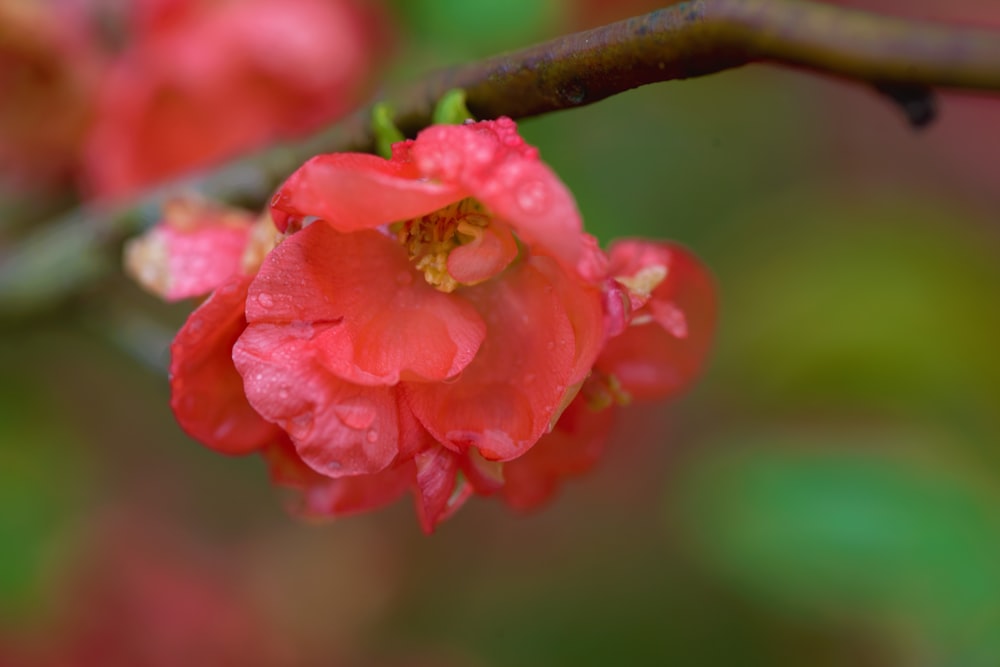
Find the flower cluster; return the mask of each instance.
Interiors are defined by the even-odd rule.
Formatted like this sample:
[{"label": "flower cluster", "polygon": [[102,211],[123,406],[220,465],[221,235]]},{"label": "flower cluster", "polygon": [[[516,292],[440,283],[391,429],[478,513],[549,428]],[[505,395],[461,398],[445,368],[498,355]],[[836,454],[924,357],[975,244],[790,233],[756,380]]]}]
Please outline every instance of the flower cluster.
[{"label": "flower cluster", "polygon": [[351,109],[365,92],[381,47],[384,20],[370,3],[354,0],[143,0],[121,4],[110,0],[56,0],[46,3],[0,0],[0,75],[6,100],[0,115],[0,174],[17,183],[50,180],[54,176],[75,176],[87,196],[117,196],[268,143],[313,131]]},{"label": "flower cluster", "polygon": [[305,514],[335,516],[370,510],[412,491],[423,528],[429,532],[473,495],[497,495],[513,507],[530,508],[546,500],[562,478],[584,472],[600,457],[616,404],[674,394],[689,384],[702,365],[715,323],[713,282],[696,259],[677,245],[631,240],[615,243],[606,254],[584,230],[572,194],[519,136],[511,119],[426,128],[416,139],[395,144],[391,160],[357,153],[314,157],[290,177],[272,199],[270,217],[259,221],[188,206],[173,211],[161,226],[129,249],[129,266],[142,281],[171,299],[214,290],[179,332],[172,346],[172,406],[183,429],[207,446],[229,454],[263,453],[275,483],[296,489]]}]

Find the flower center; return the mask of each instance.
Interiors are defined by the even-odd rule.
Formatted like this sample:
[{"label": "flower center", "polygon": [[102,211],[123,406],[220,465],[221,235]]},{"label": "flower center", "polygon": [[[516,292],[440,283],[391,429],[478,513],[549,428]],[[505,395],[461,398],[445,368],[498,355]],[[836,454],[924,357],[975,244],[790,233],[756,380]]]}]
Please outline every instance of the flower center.
[{"label": "flower center", "polygon": [[475,199],[467,198],[421,217],[403,221],[392,226],[400,243],[407,249],[408,257],[418,271],[422,272],[427,283],[442,292],[451,293],[461,284],[448,270],[448,258],[452,251],[458,247],[481,238],[491,220],[484,207]]}]

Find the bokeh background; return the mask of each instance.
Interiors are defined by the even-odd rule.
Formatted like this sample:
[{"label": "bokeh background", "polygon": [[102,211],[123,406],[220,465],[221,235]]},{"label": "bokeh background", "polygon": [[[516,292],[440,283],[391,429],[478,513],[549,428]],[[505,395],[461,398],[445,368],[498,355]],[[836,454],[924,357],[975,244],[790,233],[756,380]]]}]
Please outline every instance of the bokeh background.
[{"label": "bokeh background", "polygon": [[[702,79],[649,86],[583,109],[523,121],[522,132],[574,191],[588,228],[605,242],[631,234],[676,239],[688,245],[714,269],[721,297],[721,322],[711,366],[693,391],[671,404],[635,405],[622,411],[604,461],[587,476],[568,482],[551,505],[525,517],[478,498],[427,538],[405,503],[380,513],[321,525],[288,517],[259,460],[221,457],[188,439],[172,421],[165,372],[169,339],[193,305],[164,306],[114,271],[53,306],[3,318],[0,331],[0,665],[394,665],[493,666],[646,664],[820,666],[987,666],[1000,664],[1000,455],[1000,98],[942,93],[938,123],[915,133],[887,100],[865,86],[777,67],[753,66]],[[378,69],[368,87],[651,9],[654,3],[587,0],[398,0],[379,7]],[[88,195],[68,166],[55,176],[5,179],[0,262],[52,210]],[[856,0],[844,4],[913,16],[1000,26],[1000,6],[993,0]]]}]

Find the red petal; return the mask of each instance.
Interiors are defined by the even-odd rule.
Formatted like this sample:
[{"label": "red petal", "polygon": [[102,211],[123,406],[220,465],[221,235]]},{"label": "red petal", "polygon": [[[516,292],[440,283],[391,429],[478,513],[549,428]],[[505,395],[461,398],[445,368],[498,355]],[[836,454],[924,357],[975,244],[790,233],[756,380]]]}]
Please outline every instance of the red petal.
[{"label": "red petal", "polygon": [[245,212],[199,201],[178,200],[168,203],[164,208],[164,220],[141,236],[130,240],[126,246],[125,259],[126,269],[143,287],[169,301],[174,301],[207,294],[225,283],[241,271],[241,261],[253,229],[254,217]]},{"label": "red petal", "polygon": [[501,492],[503,499],[512,507],[523,510],[538,506],[550,498],[563,478],[582,474],[590,469],[601,456],[614,419],[614,411],[607,409],[596,412],[588,408],[583,397],[572,402],[560,418],[553,431],[543,436],[535,446],[521,457],[504,464],[504,485]]},{"label": "red petal", "polygon": [[338,477],[374,473],[385,469],[394,461],[399,450],[399,435],[396,392],[392,388],[359,386],[337,378],[316,361],[310,338],[312,326],[300,327],[269,324],[250,324],[233,347],[233,360],[243,379],[248,400],[265,418],[280,425],[292,438],[299,456],[314,469],[331,477]]},{"label": "red petal", "polygon": [[487,325],[487,335],[475,359],[454,382],[442,383],[404,383],[406,394],[414,413],[438,441],[457,451],[476,446],[486,459],[507,460],[517,457],[533,445],[547,429],[566,393],[574,368],[576,355],[572,322],[557,292],[537,264],[551,260],[537,257],[506,271],[500,278],[460,291],[478,309]]},{"label": "red petal", "polygon": [[332,479],[318,473],[304,463],[289,440],[285,439],[267,448],[264,452],[273,483],[297,490],[298,496],[295,511],[307,517],[341,517],[377,509],[398,499],[412,486],[415,475],[414,465],[410,462],[374,474]]},{"label": "red petal", "polygon": [[570,318],[575,342],[574,365],[569,382],[572,386],[585,379],[589,374],[606,338],[602,292],[596,287],[585,283],[572,274],[567,274],[554,262],[540,258],[533,265],[544,273]]},{"label": "red petal", "polygon": [[341,235],[320,222],[292,235],[269,254],[250,290],[246,313],[250,323],[316,323],[317,329],[309,334],[309,348],[318,352],[317,360],[342,379],[361,384],[396,384],[403,378],[438,380],[454,376],[472,361],[485,334],[485,326],[475,309],[458,297],[437,291],[413,270],[402,247],[380,233],[370,230]]},{"label": "red petal", "polygon": [[214,449],[231,454],[241,454],[257,450],[280,435],[280,430],[262,418],[249,404],[244,393],[243,382],[232,361],[232,348],[246,326],[243,310],[250,277],[238,277],[212,294],[188,319],[175,338],[171,347],[171,406],[180,425],[191,437]]},{"label": "red petal", "polygon": [[315,156],[290,176],[272,199],[272,215],[279,230],[284,231],[290,221],[312,216],[325,220],[338,230],[344,232],[376,228],[382,225],[425,215],[464,198],[466,193],[454,183],[436,183],[420,178],[413,164],[402,160],[389,160],[366,154],[340,153]]},{"label": "red petal", "polygon": [[419,519],[424,532],[428,534],[432,533],[437,524],[453,515],[472,494],[473,488],[458,477],[459,468],[457,455],[439,446],[436,446],[417,455],[414,460],[417,472],[416,496],[415,503]]},{"label": "red petal", "polygon": [[480,234],[472,241],[454,248],[449,254],[447,260],[447,271],[458,282],[467,285],[475,284],[486,280],[501,272],[517,257],[519,251],[516,240],[508,227],[499,221],[494,221],[486,227],[481,229]]},{"label": "red petal", "polygon": [[482,203],[493,215],[512,226],[517,235],[533,249],[554,255],[569,269],[576,271],[583,256],[582,223],[573,196],[551,169],[541,162],[536,149],[525,144],[518,134],[515,123],[507,118],[462,125],[431,126],[419,134],[412,147],[412,154],[422,174],[449,183],[457,184]]},{"label": "red petal", "polygon": [[700,372],[706,360],[716,326],[717,306],[715,287],[710,272],[695,256],[679,245],[629,240],[614,244],[611,249],[612,269],[615,275],[631,275],[648,266],[659,265],[667,267],[667,277],[654,289],[647,305],[635,313],[637,320],[648,314],[650,321],[629,326],[623,333],[607,342],[595,365],[596,369],[616,377],[625,391],[634,398],[643,399],[665,398],[683,391]]}]

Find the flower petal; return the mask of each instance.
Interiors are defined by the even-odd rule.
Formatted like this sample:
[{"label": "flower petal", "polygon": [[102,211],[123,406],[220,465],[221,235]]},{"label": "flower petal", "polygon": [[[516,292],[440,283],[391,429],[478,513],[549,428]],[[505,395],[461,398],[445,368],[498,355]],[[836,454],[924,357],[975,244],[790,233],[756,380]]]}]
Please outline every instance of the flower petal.
[{"label": "flower petal", "polygon": [[454,376],[472,361],[485,334],[485,326],[475,309],[455,295],[444,294],[429,286],[408,262],[403,248],[379,232],[366,230],[342,235],[319,222],[289,237],[268,256],[250,290],[246,313],[250,323],[314,323],[322,326],[314,333],[310,347],[318,352],[317,360],[338,376],[355,383],[394,385],[402,379],[439,380]]},{"label": "flower petal", "polygon": [[589,259],[585,266],[580,265],[584,255],[582,224],[575,202],[570,192],[550,168],[540,161],[537,149],[526,144],[518,134],[515,123],[507,117],[464,125],[439,125],[424,129],[413,143],[411,152],[422,174],[446,183],[457,184],[482,203],[494,216],[511,225],[517,235],[533,249],[553,255],[567,268],[574,271],[586,271],[590,268]]},{"label": "flower petal", "polygon": [[522,456],[504,464],[504,485],[501,490],[501,496],[507,504],[517,509],[526,510],[542,504],[552,496],[563,478],[580,475],[588,471],[601,457],[614,420],[613,409],[594,411],[587,407],[585,399],[581,396],[574,400],[560,418],[552,432],[544,435],[534,447]]},{"label": "flower petal", "polygon": [[311,338],[317,328],[309,324],[301,327],[266,324],[249,324],[233,348],[233,360],[243,379],[248,401],[267,419],[281,426],[291,438],[300,457],[315,470],[333,478],[379,472],[393,463],[399,451],[399,434],[396,391],[388,387],[363,387],[345,381],[333,375],[316,361]]},{"label": "flower petal", "polygon": [[476,306],[486,323],[487,335],[476,357],[455,381],[438,383],[404,383],[407,398],[414,413],[439,442],[458,452],[474,446],[488,460],[508,460],[523,454],[547,429],[567,391],[574,370],[576,354],[572,321],[551,282],[536,264],[552,260],[537,256],[510,269],[501,277],[460,292]]},{"label": "flower petal", "polygon": [[508,227],[498,221],[493,221],[484,228],[476,228],[477,235],[471,242],[458,246],[449,253],[447,261],[447,272],[457,281],[465,285],[472,285],[486,280],[501,272],[505,268],[517,257],[519,251],[516,240]]},{"label": "flower petal", "polygon": [[569,382],[574,385],[584,380],[589,374],[606,338],[603,302],[604,297],[598,288],[579,279],[573,274],[567,274],[554,262],[540,257],[533,265],[546,276],[558,299],[563,305],[572,325],[575,344],[574,366]]},{"label": "flower petal", "polygon": [[306,517],[336,518],[373,510],[394,502],[412,487],[416,472],[411,461],[374,474],[332,479],[315,471],[304,463],[289,440],[285,438],[263,451],[272,480],[276,484],[294,489],[298,494],[292,510]]},{"label": "flower petal", "polygon": [[[385,224],[425,215],[465,197],[465,192],[455,183],[435,183],[422,178],[413,163],[406,159],[387,160],[369,154],[340,153],[316,156],[308,161],[288,178],[272,199],[272,216],[279,230],[284,231],[290,222],[313,216],[326,221],[339,231],[344,232],[376,228]],[[399,151],[399,155],[406,155],[407,151]]]},{"label": "flower petal", "polygon": [[206,294],[225,283],[240,271],[244,252],[250,240],[255,217],[246,212],[195,200],[176,200],[164,206],[164,220],[141,236],[130,240],[125,246],[125,266],[128,273],[147,290],[169,301],[174,301]]},{"label": "flower petal", "polygon": [[243,310],[250,277],[237,277],[213,293],[188,319],[175,338],[171,347],[171,406],[180,425],[191,437],[218,451],[231,454],[242,454],[256,450],[280,436],[280,430],[260,416],[249,404],[244,393],[243,382],[232,361],[232,348],[246,326]]},{"label": "flower petal", "polygon": [[708,269],[691,253],[677,244],[626,240],[614,244],[610,250],[613,275],[633,276],[650,267],[661,266],[667,269],[664,279],[653,290],[646,305],[634,313],[632,324],[620,335],[608,340],[595,365],[595,369],[615,377],[627,394],[638,399],[657,399],[672,396],[684,390],[700,372],[706,360],[716,326],[717,306],[714,282]]},{"label": "flower petal", "polygon": [[458,456],[454,453],[440,446],[436,446],[419,453],[414,459],[417,472],[415,492],[415,503],[419,519],[425,533],[431,534],[438,523],[445,520],[461,507],[472,494],[474,488],[458,476],[459,470]]}]

